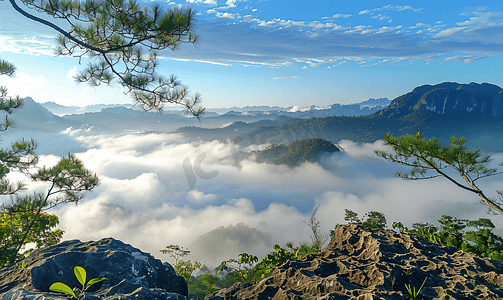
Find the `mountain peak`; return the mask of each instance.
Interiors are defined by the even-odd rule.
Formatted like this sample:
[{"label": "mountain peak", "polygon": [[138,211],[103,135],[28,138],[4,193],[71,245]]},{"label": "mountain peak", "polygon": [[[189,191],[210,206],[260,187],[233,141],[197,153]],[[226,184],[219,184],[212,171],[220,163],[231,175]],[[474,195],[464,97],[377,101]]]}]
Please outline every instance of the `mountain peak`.
[{"label": "mountain peak", "polygon": [[408,115],[416,111],[427,110],[438,114],[449,115],[454,115],[470,113],[479,113],[491,117],[503,116],[503,89],[499,86],[487,83],[476,83],[462,84],[454,82],[445,82],[434,85],[424,85],[417,87],[410,92],[396,98],[391,103],[385,110],[378,112],[379,115],[398,118]]}]

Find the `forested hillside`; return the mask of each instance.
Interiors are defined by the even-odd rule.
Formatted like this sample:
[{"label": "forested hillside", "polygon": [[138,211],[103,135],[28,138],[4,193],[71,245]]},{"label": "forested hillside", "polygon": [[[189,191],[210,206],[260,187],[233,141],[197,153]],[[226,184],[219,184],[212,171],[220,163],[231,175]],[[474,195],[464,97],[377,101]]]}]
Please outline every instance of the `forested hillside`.
[{"label": "forested hillside", "polygon": [[296,167],[307,161],[311,162],[315,162],[324,154],[344,151],[338,146],[333,144],[333,143],[320,138],[307,138],[307,139],[296,141],[287,146],[283,145],[273,145],[261,151],[252,151],[256,156],[258,162],[266,162],[278,165],[286,165],[290,167]]}]

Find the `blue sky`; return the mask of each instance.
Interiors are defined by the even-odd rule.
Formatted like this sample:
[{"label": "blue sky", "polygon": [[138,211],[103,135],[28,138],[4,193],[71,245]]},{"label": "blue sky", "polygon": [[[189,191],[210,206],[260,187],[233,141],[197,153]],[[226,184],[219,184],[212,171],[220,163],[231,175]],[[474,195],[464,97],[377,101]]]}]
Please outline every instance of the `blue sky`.
[{"label": "blue sky", "polygon": [[[180,5],[194,7],[198,13],[194,30],[202,36],[196,47],[185,45],[175,52],[167,50],[160,52],[160,73],[167,76],[174,74],[194,92],[202,94],[203,105],[209,108],[254,105],[302,106],[356,103],[372,98],[387,97],[392,99],[420,85],[452,81],[463,83],[476,82],[487,82],[503,86],[503,78],[501,74],[503,45],[503,4],[499,1],[408,1],[400,2],[378,1],[291,1],[188,0],[182,1],[145,1],[145,5],[158,2],[166,9]],[[16,64],[17,72],[14,78],[0,77],[0,84],[8,87],[11,94],[33,97],[38,102],[54,101],[61,104],[82,106],[99,103],[132,103],[119,87],[90,88],[85,84],[76,85],[70,76],[85,64],[85,59],[80,66],[78,58],[54,57],[52,53],[56,34],[52,29],[27,19],[15,11],[8,1],[0,1],[0,58]],[[57,21],[58,25],[66,27],[65,23]]]}]

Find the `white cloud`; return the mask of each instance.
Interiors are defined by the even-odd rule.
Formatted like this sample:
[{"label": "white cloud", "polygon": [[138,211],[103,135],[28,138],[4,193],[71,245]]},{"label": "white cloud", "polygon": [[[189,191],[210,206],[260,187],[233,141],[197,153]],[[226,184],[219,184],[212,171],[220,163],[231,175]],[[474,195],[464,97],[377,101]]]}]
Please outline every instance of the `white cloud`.
[{"label": "white cloud", "polygon": [[476,16],[470,17],[470,19],[463,22],[459,22],[455,25],[462,26],[498,26],[503,25],[503,12],[478,12],[476,11],[472,13]]},{"label": "white cloud", "polygon": [[430,26],[430,25],[423,23],[416,23],[416,25],[408,27],[408,29],[415,29],[421,27],[426,27]]},{"label": "white cloud", "polygon": [[395,60],[389,59],[382,59],[384,60],[377,61],[377,62],[373,64],[369,64],[363,65],[362,63],[361,67],[369,67],[378,65],[382,64],[387,63],[395,62]]},{"label": "white cloud", "polygon": [[188,61],[201,63],[217,65],[226,66],[232,66],[231,64],[225,63],[224,63],[209,61],[198,60],[184,59],[170,58],[170,59],[178,61]]},{"label": "white cloud", "polygon": [[0,52],[6,51],[18,54],[31,55],[35,56],[42,55],[53,55],[54,42],[53,41],[54,37],[34,36],[7,36],[3,35],[5,36],[0,36]]},{"label": "white cloud", "polygon": [[[13,77],[0,76],[0,86],[4,86],[8,87],[8,91],[10,96],[18,95],[21,97],[26,97],[36,95],[44,95],[48,83],[45,76],[41,75],[33,76],[26,73],[17,71]],[[44,93],[40,92],[44,89]],[[49,91],[46,92],[49,93]]]},{"label": "white cloud", "polygon": [[389,27],[385,26],[380,28],[375,32],[377,33],[385,33],[398,30],[402,28],[402,27],[403,26],[399,25],[394,27]]},{"label": "white cloud", "polygon": [[214,9],[210,9],[206,11],[208,15],[209,14],[213,14],[217,17],[221,19],[230,19],[232,20],[236,18],[240,18],[240,17],[239,13],[234,13],[236,14],[225,12],[226,13],[219,12]]},{"label": "white cloud", "polygon": [[[448,37],[456,33],[468,29],[465,27],[457,27],[453,28],[449,28],[441,31],[433,36],[435,38],[443,38]],[[430,30],[428,31],[432,31],[434,30]]]},{"label": "white cloud", "polygon": [[235,2],[236,4],[236,0],[227,0],[226,2],[226,6],[220,7],[220,9],[228,9],[236,7]]},{"label": "white cloud", "polygon": [[401,7],[397,5],[397,11],[412,10],[416,12],[423,10],[422,8],[420,9],[415,9],[412,7],[407,5],[402,7]]},{"label": "white cloud", "polygon": [[70,80],[74,80],[73,77],[77,75],[77,66],[73,66],[72,69],[69,70],[65,76],[66,78]]},{"label": "white cloud", "polygon": [[217,196],[213,194],[203,194],[205,193],[199,191],[196,189],[197,190],[192,190],[188,192],[187,198],[190,202],[194,202],[199,204],[202,203],[207,203],[217,198]]},{"label": "white cloud", "polygon": [[[263,241],[249,252],[261,259],[272,250],[272,244],[310,242],[311,229],[299,220],[308,220],[314,207],[320,205],[317,215],[322,233],[326,233],[338,223],[344,224],[344,208],[351,209],[361,216],[373,210],[384,213],[390,226],[392,221],[399,221],[410,228],[415,222],[429,222],[438,225],[436,221],[443,214],[472,220],[481,217],[490,217],[497,227],[501,228],[503,220],[485,215],[486,208],[478,203],[477,197],[455,186],[446,179],[423,181],[406,181],[395,177],[395,171],[410,171],[410,168],[385,161],[374,154],[375,149],[389,151],[382,141],[360,144],[345,139],[338,144],[346,151],[325,157],[318,163],[305,163],[296,169],[256,162],[253,158],[240,160],[242,169],[238,171],[232,157],[221,160],[231,154],[227,144],[218,141],[206,142],[187,141],[182,135],[162,134],[115,134],[85,135],[78,131],[73,137],[73,142],[60,143],[59,150],[65,151],[66,145],[80,144],[85,149],[77,154],[87,168],[97,173],[102,183],[77,205],[63,205],[53,211],[60,219],[60,228],[65,231],[64,239],[96,240],[106,237],[113,237],[149,253],[164,261],[169,259],[158,251],[170,243],[188,248],[198,237],[222,226],[234,225],[242,222],[271,236],[271,245]],[[189,187],[182,162],[189,157],[191,169],[196,169],[195,160],[202,153],[206,154],[199,167],[204,172],[219,171],[218,176],[207,180],[198,177],[194,189]],[[191,253],[188,259],[200,261],[206,260],[207,265],[216,266],[220,261],[204,252],[199,252],[189,248]],[[231,241],[225,246],[224,259],[237,258],[238,245]],[[479,182],[481,189],[493,192],[500,184],[500,178]],[[54,164],[58,158],[53,156],[41,156],[41,162],[48,165]],[[37,183],[30,183],[29,188],[44,189]],[[497,154],[493,164],[499,163],[503,154]],[[248,150],[236,145],[238,152]],[[304,62],[316,60],[297,59]]]},{"label": "white cloud", "polygon": [[287,28],[295,26],[296,27],[304,27],[306,22],[302,21],[284,20],[277,18],[272,19],[274,20],[267,21],[261,20],[254,18],[256,19],[251,19],[247,21],[250,22],[256,22],[260,27],[264,27],[277,28],[275,27]]},{"label": "white cloud", "polygon": [[[395,5],[396,6],[391,5],[387,5],[382,7],[378,8],[363,10],[358,13],[360,15],[368,14],[373,15],[373,12],[378,11],[399,11],[411,10],[415,12],[418,12],[424,9],[423,8],[417,9],[407,5],[405,6]],[[372,17],[373,19],[386,20],[391,21],[390,17],[386,15],[386,13],[382,14],[380,14]]]},{"label": "white cloud", "polygon": [[385,20],[389,19],[387,20],[391,19],[390,17],[385,14],[379,14],[378,15],[371,17],[374,19]]},{"label": "white cloud", "polygon": [[334,23],[330,22],[324,23],[318,22],[320,21],[313,21],[308,24],[308,27],[311,27],[315,29],[331,28],[332,29],[340,29],[343,27]]},{"label": "white cloud", "polygon": [[464,55],[462,56],[454,56],[445,58],[440,64],[443,64],[447,62],[453,61],[455,62],[472,63],[476,61],[480,60],[487,57],[488,56],[478,56],[468,55]]},{"label": "white cloud", "polygon": [[417,9],[407,5],[406,6],[394,5],[396,6],[391,5],[387,5],[380,8],[378,8],[372,9],[372,11],[391,10],[398,11],[413,10],[414,12],[418,12],[422,10],[423,10],[423,8]]},{"label": "white cloud", "polygon": [[331,17],[333,18],[347,18],[351,17],[351,14],[336,14]]},{"label": "white cloud", "polygon": [[371,26],[369,25],[356,25],[358,26],[355,26],[351,29],[343,32],[346,33],[352,33],[361,32],[366,30],[371,31],[375,29],[371,29]]},{"label": "white cloud", "polygon": [[216,15],[218,18],[225,19],[230,19],[232,20],[236,18],[237,17],[239,17],[239,14],[237,13],[234,14],[226,12],[224,13],[217,12]]},{"label": "white cloud", "polygon": [[198,3],[210,5],[217,5],[217,1],[215,0],[186,0],[187,3],[196,3],[196,4]]},{"label": "white cloud", "polygon": [[299,76],[292,76],[288,77],[277,77],[273,78],[273,80],[284,79],[295,79],[301,77]]}]

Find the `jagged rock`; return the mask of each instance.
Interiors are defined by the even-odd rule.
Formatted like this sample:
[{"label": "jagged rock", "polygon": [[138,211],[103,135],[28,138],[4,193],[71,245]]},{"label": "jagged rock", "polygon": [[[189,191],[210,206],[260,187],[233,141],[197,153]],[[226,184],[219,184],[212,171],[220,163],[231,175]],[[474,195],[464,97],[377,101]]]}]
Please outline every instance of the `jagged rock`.
[{"label": "jagged rock", "polygon": [[[502,299],[503,292],[499,287],[503,282],[503,263],[458,250],[450,246],[441,246],[416,237],[389,230],[370,229],[356,224],[338,226],[335,234],[328,246],[319,254],[305,256],[298,260],[291,260],[272,270],[271,274],[255,285],[237,283],[227,289],[223,289],[206,296],[204,300],[263,299],[319,299],[355,299],[359,300],[376,299],[402,300],[408,298],[407,285],[420,291],[417,299]],[[451,296],[446,296],[445,291]]]},{"label": "jagged rock", "polygon": [[131,299],[186,300],[188,295],[188,287],[184,278],[177,274],[170,264],[162,262],[151,255],[113,238],[106,238],[99,241],[93,241],[84,243],[77,240],[66,241],[49,247],[35,250],[23,261],[26,267],[20,269],[21,262],[14,266],[0,269],[0,300],[29,299],[46,299],[50,300],[69,299],[65,294],[50,292],[49,288],[52,283],[59,282],[65,283],[70,287],[82,287],[74,275],[74,266],[81,266],[86,270],[88,282],[91,278],[106,277],[106,280],[90,286],[85,294],[86,299]]}]

